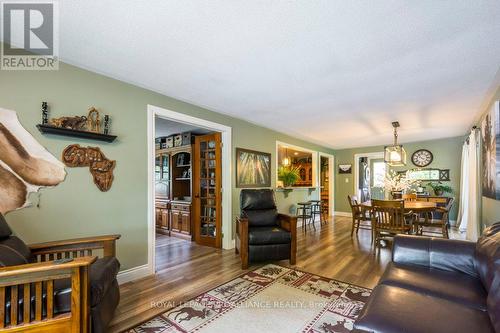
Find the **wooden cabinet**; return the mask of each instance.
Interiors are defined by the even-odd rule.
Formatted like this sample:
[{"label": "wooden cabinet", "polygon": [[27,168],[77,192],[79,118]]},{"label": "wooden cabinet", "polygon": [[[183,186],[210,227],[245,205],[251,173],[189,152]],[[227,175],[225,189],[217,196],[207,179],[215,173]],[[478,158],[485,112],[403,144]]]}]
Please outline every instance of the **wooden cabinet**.
[{"label": "wooden cabinet", "polygon": [[170,154],[164,150],[157,150],[155,157],[155,195],[156,199],[160,199],[167,200],[170,198],[170,186],[171,182],[170,177]]},{"label": "wooden cabinet", "polygon": [[181,215],[180,211],[174,210],[172,210],[171,213],[171,231],[178,232],[180,232],[181,220]]},{"label": "wooden cabinet", "polygon": [[182,221],[181,232],[185,233],[186,234],[191,234],[191,216],[190,212],[182,212]]},{"label": "wooden cabinet", "polygon": [[313,182],[313,179],[312,164],[307,162],[303,162],[298,165],[299,167],[299,174],[300,178],[299,179],[294,185],[295,186],[312,186]]},{"label": "wooden cabinet", "polygon": [[176,202],[171,204],[171,222],[172,226],[171,227],[172,231],[183,234],[187,235],[191,234],[191,203],[182,203]]},{"label": "wooden cabinet", "polygon": [[190,145],[156,150],[155,172],[156,216],[156,228],[158,232],[191,240],[191,203],[192,181],[191,163],[192,149]]},{"label": "wooden cabinet", "polygon": [[163,209],[161,213],[161,225],[162,229],[168,229],[170,224],[170,215],[168,210],[167,209]]},{"label": "wooden cabinet", "polygon": [[156,227],[157,231],[158,231],[164,234],[169,234],[170,224],[169,202],[165,200],[156,200],[155,205]]},{"label": "wooden cabinet", "polygon": [[157,200],[155,209],[156,213],[156,228],[158,232],[172,236],[176,236],[187,239],[191,239],[191,202],[168,202]]}]

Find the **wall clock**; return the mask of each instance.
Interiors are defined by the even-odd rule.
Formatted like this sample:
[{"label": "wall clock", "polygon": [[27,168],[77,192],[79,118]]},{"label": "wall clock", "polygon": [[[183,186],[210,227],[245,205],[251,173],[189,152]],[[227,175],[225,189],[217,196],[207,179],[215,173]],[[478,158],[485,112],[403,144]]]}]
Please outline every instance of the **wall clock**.
[{"label": "wall clock", "polygon": [[423,149],[419,149],[412,154],[412,162],[415,166],[420,167],[425,167],[432,163],[433,159],[433,155],[429,150]]}]

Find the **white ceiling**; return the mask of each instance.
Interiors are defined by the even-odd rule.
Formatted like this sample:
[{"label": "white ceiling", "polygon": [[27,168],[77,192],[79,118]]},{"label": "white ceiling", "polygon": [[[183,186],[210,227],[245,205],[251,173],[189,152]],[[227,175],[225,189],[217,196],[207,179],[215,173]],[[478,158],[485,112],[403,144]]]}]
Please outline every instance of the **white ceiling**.
[{"label": "white ceiling", "polygon": [[181,133],[186,132],[191,132],[198,135],[207,134],[213,131],[201,128],[190,125],[172,121],[165,119],[160,118],[156,117],[155,120],[155,137],[163,137]]},{"label": "white ceiling", "polygon": [[392,140],[391,121],[400,120],[400,140],[404,142],[463,135],[472,124],[500,66],[500,1],[442,0],[315,1],[311,0],[291,1],[263,0],[259,1],[215,0],[210,1],[122,0],[75,0],[60,2],[60,54],[63,61],[141,86],[181,100],[335,148],[364,146],[388,143]]}]

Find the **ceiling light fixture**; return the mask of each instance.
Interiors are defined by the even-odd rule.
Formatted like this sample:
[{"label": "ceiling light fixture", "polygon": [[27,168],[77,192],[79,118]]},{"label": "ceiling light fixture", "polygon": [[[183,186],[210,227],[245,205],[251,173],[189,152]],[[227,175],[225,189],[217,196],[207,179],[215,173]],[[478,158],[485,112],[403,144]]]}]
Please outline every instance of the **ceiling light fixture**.
[{"label": "ceiling light fixture", "polygon": [[288,152],[286,147],[285,149],[285,156],[282,161],[282,165],[285,167],[286,167],[290,166],[291,162],[289,157],[288,156]]},{"label": "ceiling light fixture", "polygon": [[397,128],[401,126],[397,121],[392,123],[394,130],[394,141],[393,145],[387,146],[384,147],[384,160],[388,165],[393,166],[406,166],[406,152],[402,145],[398,145],[398,137]]}]

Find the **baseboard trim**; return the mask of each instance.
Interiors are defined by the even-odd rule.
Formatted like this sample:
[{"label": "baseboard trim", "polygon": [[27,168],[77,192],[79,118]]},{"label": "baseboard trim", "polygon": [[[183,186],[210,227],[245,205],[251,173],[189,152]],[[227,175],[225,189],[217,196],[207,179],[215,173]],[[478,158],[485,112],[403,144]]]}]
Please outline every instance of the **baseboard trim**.
[{"label": "baseboard trim", "polygon": [[348,217],[352,217],[352,213],[351,212],[347,212],[335,211],[334,214],[334,216]]},{"label": "baseboard trim", "polygon": [[118,282],[120,285],[125,283],[139,279],[153,274],[150,269],[149,264],[139,266],[135,267],[119,272],[117,278]]}]

